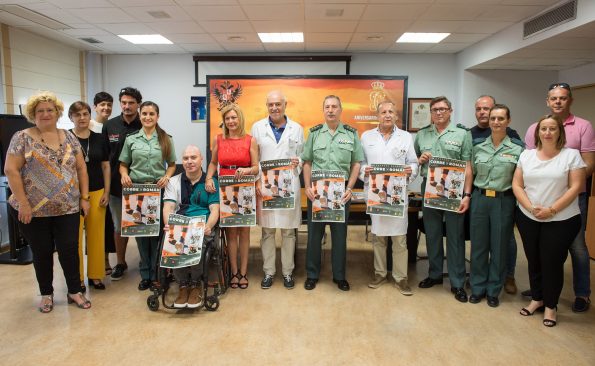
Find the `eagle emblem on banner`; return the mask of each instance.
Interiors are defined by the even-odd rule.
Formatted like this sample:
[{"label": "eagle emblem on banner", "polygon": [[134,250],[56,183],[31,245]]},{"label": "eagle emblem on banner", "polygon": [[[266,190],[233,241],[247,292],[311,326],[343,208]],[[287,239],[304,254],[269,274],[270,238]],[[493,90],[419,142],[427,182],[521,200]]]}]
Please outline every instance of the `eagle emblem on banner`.
[{"label": "eagle emblem on banner", "polygon": [[221,111],[225,107],[230,104],[236,103],[239,98],[242,94],[242,87],[238,82],[234,88],[233,84],[227,80],[220,84],[215,83],[213,94],[217,99],[218,103],[218,110]]}]

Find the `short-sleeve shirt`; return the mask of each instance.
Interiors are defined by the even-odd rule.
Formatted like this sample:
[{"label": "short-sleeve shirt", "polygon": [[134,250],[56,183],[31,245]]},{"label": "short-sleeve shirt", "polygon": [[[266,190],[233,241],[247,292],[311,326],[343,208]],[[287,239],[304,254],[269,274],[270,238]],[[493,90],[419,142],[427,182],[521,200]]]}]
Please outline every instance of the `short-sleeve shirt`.
[{"label": "short-sleeve shirt", "polygon": [[[570,114],[564,122],[564,128],[566,136],[566,147],[578,150],[582,153],[595,151],[595,134],[591,122],[571,114]],[[536,145],[534,135],[537,124],[536,122],[529,127],[525,136],[525,142],[527,149],[535,149]]]},{"label": "short-sleeve shirt", "polygon": [[[472,140],[473,145],[476,145],[482,142],[490,136],[491,136],[491,128],[483,128],[477,125],[470,129]],[[507,126],[506,131],[507,135],[512,139],[516,139],[521,140],[521,138],[517,131]]]},{"label": "short-sleeve shirt", "polygon": [[[451,121],[446,128],[439,134],[434,124],[429,125],[421,129],[417,132],[414,144],[416,155],[420,157],[423,152],[429,152],[435,157],[440,157],[467,161],[471,161],[472,155],[472,142],[470,133],[463,125],[456,125]],[[422,177],[427,177],[428,163],[421,165],[420,173]]]},{"label": "short-sleeve shirt", "polygon": [[326,123],[314,127],[310,129],[310,133],[304,146],[304,150],[301,156],[302,161],[312,161],[312,170],[336,170],[343,171],[346,179],[350,176],[351,164],[361,162],[364,158],[362,146],[356,130],[340,122],[333,135],[331,133]]},{"label": "short-sleeve shirt", "polygon": [[203,171],[201,178],[193,186],[184,173],[179,174],[171,178],[165,189],[163,198],[164,202],[168,201],[176,204],[175,212],[182,215],[192,217],[205,215],[208,220],[210,212],[209,208],[211,204],[219,204],[219,187],[217,178],[213,178],[215,188],[215,192],[210,193],[205,190],[205,179],[206,175]]},{"label": "short-sleeve shirt", "polygon": [[88,138],[81,138],[75,135],[77,138],[81,146],[81,150],[86,163],[89,180],[89,191],[92,192],[100,190],[104,187],[103,172],[101,163],[109,160],[109,154],[108,147],[101,135],[90,130],[90,134]]},{"label": "short-sleeve shirt", "polygon": [[494,146],[493,141],[491,137],[486,138],[485,141],[474,146],[473,151],[473,172],[475,176],[473,183],[477,188],[494,190],[500,192],[506,191],[512,188],[512,181],[516,165],[523,148],[519,143],[515,143],[507,135],[501,142],[498,147]]},{"label": "short-sleeve shirt", "polygon": [[170,153],[166,160],[163,159],[161,147],[159,143],[157,131],[154,131],[148,140],[143,130],[139,131],[128,136],[126,138],[119,160],[127,165],[129,169],[129,176],[134,183],[154,183],[166,173],[166,163],[175,163],[176,159],[173,142],[170,136]]},{"label": "short-sleeve shirt", "polygon": [[[568,190],[568,177],[570,171],[587,167],[582,159],[578,150],[567,148],[563,148],[558,155],[551,159],[543,161],[538,158],[536,149],[526,150],[521,154],[517,166],[522,170],[524,189],[530,201],[534,205],[539,205],[545,207],[549,207]],[[577,196],[570,205],[560,211],[552,218],[544,220],[540,220],[535,217],[521,205],[518,206],[526,216],[536,221],[560,221],[565,220],[580,214]]]},{"label": "short-sleeve shirt", "polygon": [[[80,198],[79,183],[76,166],[76,156],[81,153],[81,147],[76,137],[71,133],[64,130],[65,139],[58,150],[53,150],[34,139],[23,130],[16,133],[11,140],[7,154],[23,157],[25,161],[20,173],[23,181],[24,191],[32,209],[32,217],[48,217],[76,213],[80,211],[79,202]],[[13,193],[9,198],[9,203],[15,210],[19,211],[19,204]]]}]

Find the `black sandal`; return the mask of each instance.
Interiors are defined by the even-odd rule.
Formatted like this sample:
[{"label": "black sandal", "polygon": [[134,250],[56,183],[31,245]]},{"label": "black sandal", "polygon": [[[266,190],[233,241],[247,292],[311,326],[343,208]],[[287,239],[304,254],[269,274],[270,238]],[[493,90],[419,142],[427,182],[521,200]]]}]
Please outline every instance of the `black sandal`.
[{"label": "black sandal", "polygon": [[[241,278],[241,276],[239,272],[238,272],[234,274],[233,274],[230,279],[230,288],[235,289],[237,289],[239,286],[239,281]],[[239,279],[238,280],[238,282],[233,282],[231,281],[235,278]]]},{"label": "black sandal", "polygon": [[245,279],[246,281],[246,283],[242,283],[238,282],[238,287],[241,289],[247,289],[249,285],[248,280],[247,274],[245,275],[243,275],[239,274],[239,281],[242,281],[240,280]]}]

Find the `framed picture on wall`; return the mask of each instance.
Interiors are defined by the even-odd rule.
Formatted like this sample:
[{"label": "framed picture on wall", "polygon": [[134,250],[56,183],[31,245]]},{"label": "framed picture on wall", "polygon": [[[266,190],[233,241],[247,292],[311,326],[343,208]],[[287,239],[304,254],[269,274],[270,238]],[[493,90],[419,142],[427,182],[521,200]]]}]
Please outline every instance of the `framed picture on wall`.
[{"label": "framed picture on wall", "polygon": [[207,129],[209,148],[216,135],[222,132],[220,110],[229,103],[239,104],[244,114],[246,131],[250,131],[253,123],[268,116],[266,105],[266,95],[273,90],[281,90],[287,98],[286,115],[302,125],[307,135],[310,128],[324,122],[322,104],[325,96],[333,94],[339,96],[342,102],[342,121],[358,130],[358,135],[378,125],[376,109],[379,102],[389,100],[394,102],[400,116],[405,111],[407,98],[407,76],[374,76],[334,75],[330,76],[318,75],[261,75],[255,76],[207,75]]},{"label": "framed picture on wall", "polygon": [[432,98],[408,98],[408,112],[407,127],[407,131],[412,132],[416,132],[420,129],[431,123],[430,112],[430,102]]}]

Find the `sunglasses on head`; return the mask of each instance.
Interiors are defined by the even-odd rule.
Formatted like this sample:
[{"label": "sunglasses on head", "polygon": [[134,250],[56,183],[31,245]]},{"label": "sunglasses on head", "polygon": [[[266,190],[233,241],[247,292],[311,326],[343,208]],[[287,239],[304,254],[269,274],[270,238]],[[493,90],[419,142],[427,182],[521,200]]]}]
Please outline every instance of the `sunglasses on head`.
[{"label": "sunglasses on head", "polygon": [[552,90],[559,87],[570,91],[571,89],[570,85],[567,83],[555,83],[550,85],[548,90]]}]

